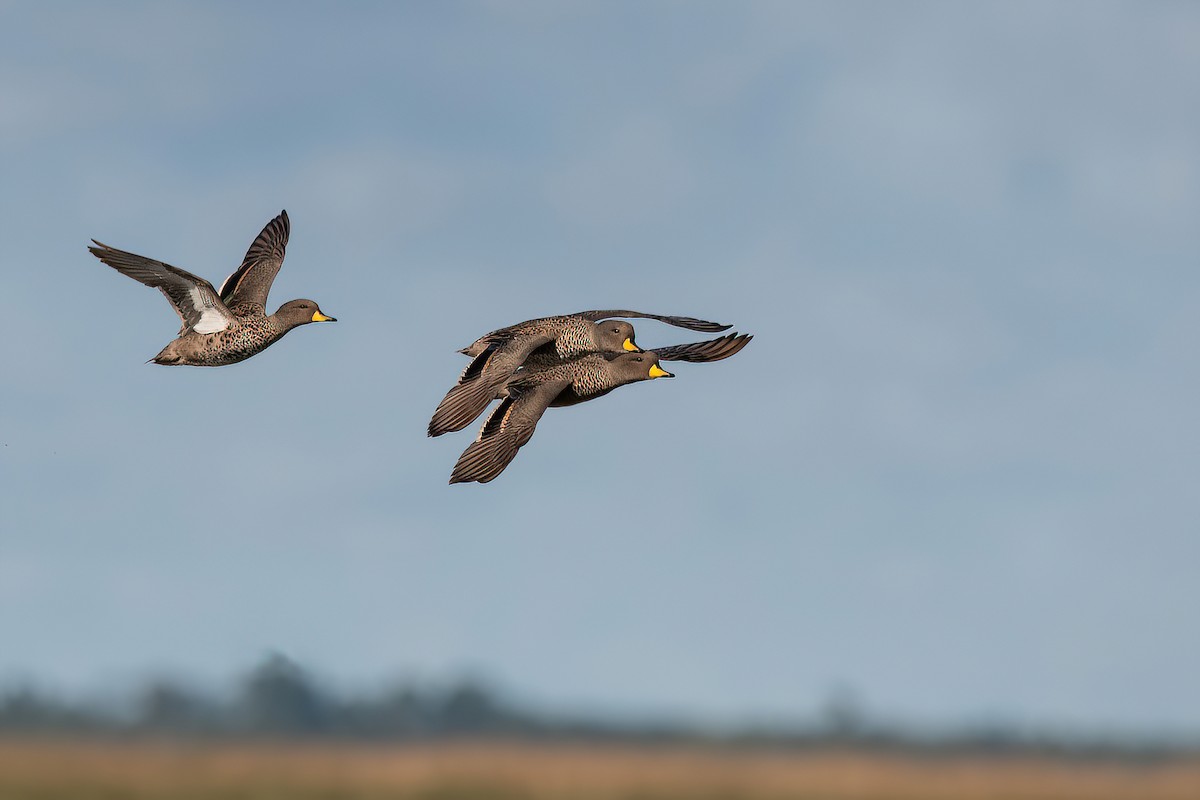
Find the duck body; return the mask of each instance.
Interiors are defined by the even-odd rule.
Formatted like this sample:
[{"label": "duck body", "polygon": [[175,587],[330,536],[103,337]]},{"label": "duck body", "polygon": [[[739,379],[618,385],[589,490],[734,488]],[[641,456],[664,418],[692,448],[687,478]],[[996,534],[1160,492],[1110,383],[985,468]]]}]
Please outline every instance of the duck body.
[{"label": "duck body", "polygon": [[245,360],[261,352],[299,325],[314,321],[310,319],[292,323],[279,318],[278,314],[264,315],[261,310],[239,313],[245,306],[234,310],[234,320],[228,328],[217,332],[205,334],[189,330],[167,344],[151,361],[156,364],[173,366],[178,365],[208,367],[226,366]]},{"label": "duck body", "polygon": [[[685,361],[697,363],[708,363],[731,357],[745,347],[754,336],[734,332],[718,338],[694,343],[653,348],[652,352],[658,357],[659,361]],[[566,362],[552,350],[543,347],[534,351],[513,375],[509,382],[522,380],[526,375],[555,368]],[[551,404],[552,407],[571,405],[593,397],[568,399],[567,395],[574,394],[568,390]],[[502,399],[508,394],[507,384],[498,388],[494,399]]]},{"label": "duck body", "polygon": [[[519,342],[530,347],[527,351],[541,350],[555,354],[560,361],[595,352],[597,347],[605,343],[598,334],[599,325],[594,321],[575,315],[557,315],[530,320],[490,332],[458,352],[475,358],[486,352],[509,345],[512,353],[511,344]],[[629,339],[633,333],[632,325],[618,331],[614,325],[614,334],[624,333]],[[622,341],[614,343],[620,347],[624,346]],[[537,346],[530,346],[534,340],[538,341]]]},{"label": "duck body", "polygon": [[557,363],[595,352],[637,351],[632,324],[620,321],[598,322],[572,315],[560,315],[530,320],[490,332],[459,352],[472,356],[472,360],[435,410],[427,430],[429,437],[463,429],[479,416],[531,354],[540,351],[547,353],[544,359],[547,363]]},{"label": "duck body", "polygon": [[538,366],[550,366],[590,354],[617,354],[642,351],[635,342],[633,325],[613,317],[650,318],[679,327],[708,332],[725,331],[729,326],[689,317],[668,316],[625,310],[596,310],[533,319],[490,332],[459,351],[473,359],[435,410],[427,430],[429,437],[463,429],[480,415],[519,369],[532,357]]},{"label": "duck body", "polygon": [[548,347],[535,351],[498,391],[496,397],[501,401],[489,415],[474,442],[462,453],[452,472],[450,483],[476,482],[485,483],[495,479],[515,457],[518,450],[531,439],[539,419],[548,408],[571,406],[599,398],[626,384],[673,375],[662,368],[660,362],[669,360],[702,363],[723,360],[741,351],[753,337],[734,332],[714,339],[635,352],[612,353],[592,353],[566,360],[559,359]]},{"label": "duck body", "polygon": [[272,315],[265,314],[265,303],[271,286],[282,265],[290,230],[290,222],[285,211],[268,223],[251,245],[240,267],[224,281],[219,292],[206,280],[169,264],[108,246],[94,240],[90,252],[107,265],[144,284],[159,289],[173,306],[182,321],[178,336],[149,361],[157,364],[215,367],[240,362],[266,349],[295,327],[315,322],[337,321],[323,314],[315,301],[299,299],[286,302]]},{"label": "duck body", "polygon": [[508,383],[506,396],[485,421],[476,439],[461,455],[452,472],[450,483],[475,482],[486,483],[498,476],[516,456],[517,451],[531,440],[538,421],[547,408],[573,405],[600,397],[623,385],[660,377],[674,377],[659,366],[659,358],[652,352],[628,352],[619,354],[590,354],[541,370],[526,371]]}]

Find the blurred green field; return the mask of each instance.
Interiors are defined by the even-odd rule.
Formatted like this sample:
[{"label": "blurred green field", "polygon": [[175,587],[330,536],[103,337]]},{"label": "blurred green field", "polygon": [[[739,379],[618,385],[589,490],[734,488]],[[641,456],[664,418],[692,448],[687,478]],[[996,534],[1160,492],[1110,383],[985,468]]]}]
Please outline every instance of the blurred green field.
[{"label": "blurred green field", "polygon": [[1200,797],[1200,760],[1142,764],[1007,757],[911,757],[864,753],[739,751],[693,747],[655,747],[498,743],[419,745],[134,742],[0,739],[0,798],[43,800],[144,800],[162,798],[229,800],[470,800],[785,800],[1194,800]]}]

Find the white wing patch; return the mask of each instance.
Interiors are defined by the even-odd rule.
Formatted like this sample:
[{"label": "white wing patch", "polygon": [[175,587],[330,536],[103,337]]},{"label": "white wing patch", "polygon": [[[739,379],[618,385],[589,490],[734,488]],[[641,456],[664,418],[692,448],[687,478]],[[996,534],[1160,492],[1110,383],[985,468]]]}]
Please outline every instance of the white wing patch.
[{"label": "white wing patch", "polygon": [[209,334],[225,330],[229,327],[230,321],[203,291],[198,287],[194,287],[188,290],[193,306],[199,313],[199,320],[191,327],[196,333]]}]

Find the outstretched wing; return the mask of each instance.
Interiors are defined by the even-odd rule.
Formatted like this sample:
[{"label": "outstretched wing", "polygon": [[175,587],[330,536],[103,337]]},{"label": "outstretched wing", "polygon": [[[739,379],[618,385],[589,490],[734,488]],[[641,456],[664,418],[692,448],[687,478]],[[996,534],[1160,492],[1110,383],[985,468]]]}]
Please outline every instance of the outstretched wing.
[{"label": "outstretched wing", "polygon": [[657,354],[660,360],[680,361],[700,363],[718,361],[729,357],[739,352],[754,336],[734,332],[711,340],[672,346],[651,348],[649,352]]},{"label": "outstretched wing", "polygon": [[497,392],[523,363],[531,352],[552,339],[552,334],[542,332],[535,334],[507,334],[483,346],[460,376],[457,382],[447,393],[436,409],[427,428],[427,434],[432,437],[464,428],[477,418],[496,397]]},{"label": "outstretched wing", "polygon": [[472,482],[486,483],[498,476],[514,458],[518,450],[531,439],[538,421],[553,400],[572,384],[570,376],[550,381],[519,381],[509,386],[509,392],[484,423],[476,440],[462,453],[453,470],[449,483]]},{"label": "outstretched wing", "polygon": [[182,324],[180,334],[191,330],[205,335],[227,329],[236,320],[209,282],[190,273],[162,262],[117,249],[92,240],[95,246],[89,247],[89,251],[104,263],[124,274],[144,284],[161,290],[180,316]]},{"label": "outstretched wing", "polygon": [[495,387],[485,372],[496,351],[496,347],[489,347],[473,359],[460,376],[458,381],[447,393],[436,409],[427,428],[427,435],[433,437],[464,428],[478,416],[495,397]]},{"label": "outstretched wing", "polygon": [[593,310],[581,312],[571,315],[592,321],[598,321],[611,318],[648,318],[678,327],[684,328],[701,332],[714,333],[728,330],[731,326],[690,317],[661,315],[625,310]]},{"label": "outstretched wing", "polygon": [[249,303],[264,307],[271,287],[282,265],[290,232],[290,223],[286,210],[268,223],[250,246],[242,263],[223,283],[219,293],[220,297],[229,307]]}]

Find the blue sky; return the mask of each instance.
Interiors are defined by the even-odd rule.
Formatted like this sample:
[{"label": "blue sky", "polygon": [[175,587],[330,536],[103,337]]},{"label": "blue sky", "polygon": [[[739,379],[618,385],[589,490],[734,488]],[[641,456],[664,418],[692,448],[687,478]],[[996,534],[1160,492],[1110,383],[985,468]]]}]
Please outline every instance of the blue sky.
[{"label": "blue sky", "polygon": [[[345,686],[475,671],[549,706],[681,713],[718,721],[811,715],[842,685],[880,715],[937,725],[989,719],[1154,731],[1199,729],[1200,424],[1197,420],[1200,265],[1200,7],[1183,3],[489,3],[436,4],[0,4],[0,118],[4,401],[0,402],[0,677],[80,692],[163,673],[216,682],[279,650]],[[550,412],[511,468],[490,486],[444,485],[470,433],[427,441],[424,424],[464,362],[454,351],[493,327],[548,314],[610,306],[722,320],[757,338],[734,360],[677,367],[677,379],[627,387],[594,404]],[[281,207],[292,216],[292,242],[270,303],[308,296],[341,321],[299,330],[250,362],[213,371],[143,365],[176,332],[176,318],[161,296],[99,264],[84,248],[92,237],[222,281]],[[638,322],[643,347],[697,339],[697,334]]]}]

